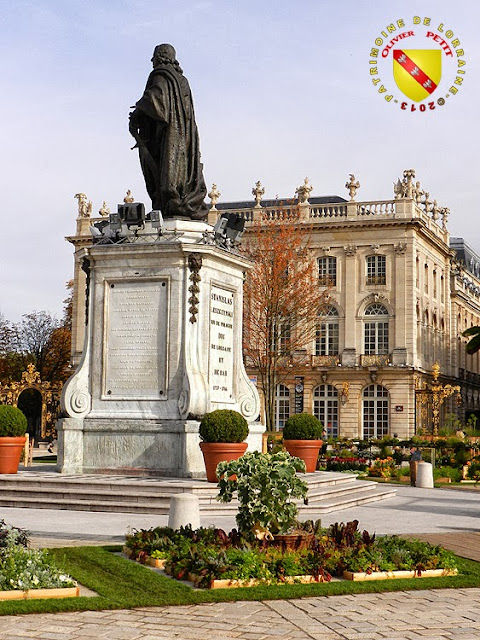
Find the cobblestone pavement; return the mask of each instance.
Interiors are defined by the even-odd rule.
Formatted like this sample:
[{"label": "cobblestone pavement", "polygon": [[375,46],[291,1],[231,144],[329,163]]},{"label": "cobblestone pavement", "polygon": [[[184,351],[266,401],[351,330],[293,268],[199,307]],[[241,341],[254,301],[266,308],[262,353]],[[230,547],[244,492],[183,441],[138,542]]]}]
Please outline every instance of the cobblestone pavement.
[{"label": "cobblestone pavement", "polygon": [[220,603],[172,607],[154,607],[132,610],[69,613],[3,617],[0,626],[0,640],[123,640],[155,640],[180,638],[187,640],[411,640],[419,639],[440,640],[453,639],[480,640],[480,589],[460,589],[456,590],[433,590],[311,598],[283,601]]}]

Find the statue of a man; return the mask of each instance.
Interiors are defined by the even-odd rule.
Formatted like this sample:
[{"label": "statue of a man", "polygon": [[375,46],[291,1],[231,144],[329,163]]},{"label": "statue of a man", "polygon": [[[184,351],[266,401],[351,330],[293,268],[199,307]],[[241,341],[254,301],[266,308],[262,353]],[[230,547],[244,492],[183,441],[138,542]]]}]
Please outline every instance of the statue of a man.
[{"label": "statue of a man", "polygon": [[154,69],[149,76],[143,96],[136,104],[134,111],[130,113],[130,131],[136,141],[147,190],[154,210],[161,210],[164,218],[188,218],[198,220],[206,219],[208,208],[204,201],[207,191],[203,176],[203,166],[200,160],[199,140],[194,114],[193,101],[189,85],[176,58],[175,48],[168,44],[162,44],[155,47],[152,60]]}]

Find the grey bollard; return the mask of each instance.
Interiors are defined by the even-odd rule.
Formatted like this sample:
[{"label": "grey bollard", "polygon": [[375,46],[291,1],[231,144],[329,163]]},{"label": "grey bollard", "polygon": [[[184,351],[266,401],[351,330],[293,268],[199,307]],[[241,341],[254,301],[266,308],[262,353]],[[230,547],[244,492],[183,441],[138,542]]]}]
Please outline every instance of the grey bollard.
[{"label": "grey bollard", "polygon": [[174,529],[178,529],[182,526],[191,525],[192,529],[196,529],[200,527],[200,519],[199,500],[197,495],[189,493],[180,493],[171,495],[170,500],[170,504],[168,526]]},{"label": "grey bollard", "polygon": [[419,488],[434,488],[433,473],[433,468],[431,463],[420,461],[417,468],[416,484],[415,486]]}]

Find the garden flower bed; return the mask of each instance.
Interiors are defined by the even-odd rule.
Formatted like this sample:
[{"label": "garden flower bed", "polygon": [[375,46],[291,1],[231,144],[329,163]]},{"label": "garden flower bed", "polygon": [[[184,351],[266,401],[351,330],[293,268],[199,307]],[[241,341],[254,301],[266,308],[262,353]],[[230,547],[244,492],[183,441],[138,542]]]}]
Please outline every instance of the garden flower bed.
[{"label": "garden flower bed", "polygon": [[0,520],[0,600],[52,598],[75,597],[79,595],[79,589],[74,580],[69,576],[64,574],[54,563],[46,551],[28,548],[28,536],[26,531],[6,524],[4,520]]},{"label": "garden flower bed", "polygon": [[262,584],[280,584],[328,582],[332,579],[367,580],[394,578],[410,578],[455,575],[457,570],[454,555],[441,547],[416,540],[406,540],[393,536],[386,536],[378,539],[367,532],[359,533],[357,520],[346,524],[337,523],[326,529],[312,527],[312,523],[306,523],[305,528],[310,530],[310,543],[305,549],[285,550],[276,546],[274,541],[245,539],[234,529],[228,534],[221,529],[205,528],[194,530],[188,527],[173,530],[166,527],[136,531],[126,537],[126,550],[128,557],[144,564],[155,562],[176,579],[193,581],[197,587],[208,588],[246,587]]}]

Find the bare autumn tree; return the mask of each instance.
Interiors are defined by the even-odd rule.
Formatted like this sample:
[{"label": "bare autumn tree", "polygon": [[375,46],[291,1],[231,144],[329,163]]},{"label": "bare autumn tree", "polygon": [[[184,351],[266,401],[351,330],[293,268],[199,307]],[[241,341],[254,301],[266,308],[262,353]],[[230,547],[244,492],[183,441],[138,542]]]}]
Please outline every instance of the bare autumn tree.
[{"label": "bare autumn tree", "polygon": [[[315,261],[308,248],[309,236],[296,214],[288,216],[280,214],[278,219],[263,219],[249,228],[241,251],[254,262],[254,266],[247,272],[244,290],[244,311],[243,348],[247,365],[256,371],[264,400],[266,425],[267,431],[275,430],[275,388],[292,372],[288,366],[294,353],[302,352],[312,344],[318,329],[319,317],[325,309],[329,299],[328,292],[319,288],[318,275]],[[298,365],[302,364],[301,357],[295,361]]]},{"label": "bare autumn tree", "polygon": [[12,323],[5,319],[4,315],[0,313],[0,380],[9,382],[18,379],[22,364],[20,356],[16,353],[13,345],[15,332]]},{"label": "bare autumn tree", "polygon": [[20,380],[21,374],[30,362],[34,364],[43,381],[58,382],[63,382],[69,374],[69,366],[71,343],[71,307],[72,285],[69,281],[67,288],[70,292],[64,303],[64,314],[60,321],[46,311],[36,311],[23,315],[21,321],[17,323],[10,323],[0,316],[0,379],[4,381]]}]

